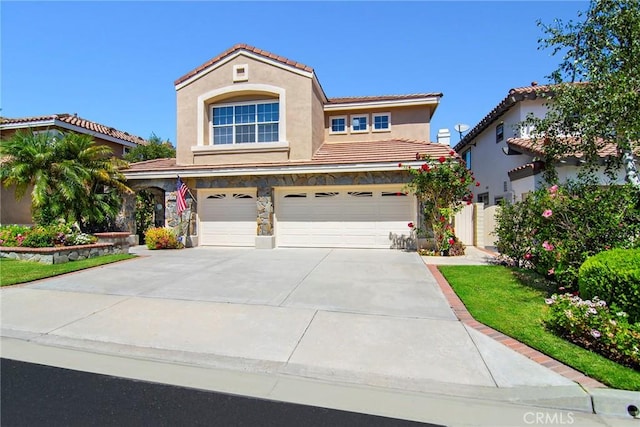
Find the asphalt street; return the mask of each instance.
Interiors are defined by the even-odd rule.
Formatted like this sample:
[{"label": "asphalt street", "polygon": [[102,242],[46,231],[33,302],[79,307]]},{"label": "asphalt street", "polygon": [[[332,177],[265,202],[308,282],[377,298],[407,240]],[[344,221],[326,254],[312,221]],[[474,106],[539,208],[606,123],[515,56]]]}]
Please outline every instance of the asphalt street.
[{"label": "asphalt street", "polygon": [[436,425],[304,405],[294,404],[126,379],[16,361],[8,359],[1,359],[1,416],[0,423],[3,427],[72,426],[300,426],[310,427],[319,426],[384,427],[436,426]]}]

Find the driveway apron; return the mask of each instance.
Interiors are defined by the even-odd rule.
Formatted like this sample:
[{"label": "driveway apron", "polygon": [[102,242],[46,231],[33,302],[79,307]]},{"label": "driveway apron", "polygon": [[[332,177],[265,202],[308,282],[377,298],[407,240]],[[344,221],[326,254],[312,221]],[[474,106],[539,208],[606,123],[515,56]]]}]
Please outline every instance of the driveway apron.
[{"label": "driveway apron", "polygon": [[457,319],[421,258],[415,253],[387,250],[329,249],[283,249],[265,250],[203,247],[171,251],[151,251],[136,246],[139,258],[20,286],[5,288],[1,291],[2,335],[48,345],[87,349],[91,351],[243,370],[291,375],[423,391],[452,388],[477,387],[481,388],[575,386],[572,382],[466,327]]}]

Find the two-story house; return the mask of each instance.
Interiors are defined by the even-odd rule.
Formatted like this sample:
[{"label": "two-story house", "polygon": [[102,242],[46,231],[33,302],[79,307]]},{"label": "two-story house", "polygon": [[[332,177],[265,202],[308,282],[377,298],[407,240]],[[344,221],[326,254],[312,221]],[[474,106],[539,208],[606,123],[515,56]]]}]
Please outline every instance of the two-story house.
[{"label": "two-story house", "polygon": [[161,159],[133,164],[125,173],[133,189],[156,187],[167,191],[167,212],[174,212],[176,177],[180,176],[198,202],[192,207],[197,245],[269,247],[343,247],[388,248],[394,246],[394,236],[408,234],[408,222],[417,222],[418,210],[416,199],[404,190],[410,175],[398,164],[417,165],[416,152],[437,156],[450,156],[449,144],[429,143],[430,121],[440,101],[442,93],[360,97],[328,98],[311,67],[251,46],[239,43],[175,81],[177,105],[177,159]]},{"label": "two-story house", "polygon": [[[19,131],[31,131],[35,133],[46,133],[54,137],[59,136],[68,132],[90,135],[96,144],[109,146],[112,150],[115,157],[121,158],[131,149],[139,145],[148,144],[145,139],[114,128],[79,117],[75,114],[64,113],[44,116],[13,118],[0,117],[0,136],[2,140],[6,140]],[[14,188],[0,185],[0,224],[11,224],[32,225],[33,221],[31,213],[31,202],[29,190],[22,199],[16,201]]]},{"label": "two-story house", "polygon": [[[543,118],[547,110],[546,104],[549,100],[538,96],[538,92],[549,93],[554,87],[549,85],[537,85],[534,81],[531,86],[511,89],[505,98],[494,108],[454,146],[454,150],[464,158],[481,186],[474,189],[475,200],[489,206],[498,204],[503,200],[510,202],[520,201],[529,193],[546,185],[543,176],[543,145],[530,136],[531,129],[518,126],[530,114]],[[560,159],[556,166],[559,181],[563,182],[569,179],[576,179],[582,163],[581,155]],[[599,151],[603,161],[607,156],[615,155],[615,148]],[[602,165],[599,178],[602,183],[608,182]],[[617,183],[624,183],[624,175],[621,170]]]}]

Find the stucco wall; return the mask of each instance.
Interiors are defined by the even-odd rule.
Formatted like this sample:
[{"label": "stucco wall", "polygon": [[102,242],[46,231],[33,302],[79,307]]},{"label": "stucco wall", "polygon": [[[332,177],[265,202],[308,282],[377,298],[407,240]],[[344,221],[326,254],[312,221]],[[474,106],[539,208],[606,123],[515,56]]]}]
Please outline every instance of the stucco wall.
[{"label": "stucco wall", "polygon": [[[202,160],[195,160],[191,147],[200,144],[207,146],[211,145],[210,124],[209,118],[211,105],[217,103],[223,103],[239,96],[247,96],[244,99],[268,96],[280,98],[280,104],[285,103],[285,116],[280,115],[280,139],[286,134],[286,140],[289,144],[289,152],[277,152],[267,156],[268,160],[309,159],[312,154],[312,103],[313,91],[311,78],[286,69],[262,62],[245,55],[239,56],[207,73],[202,73],[199,78],[182,87],[177,89],[177,161],[178,165],[199,164],[244,163],[265,160],[263,152],[257,155],[241,153],[234,153],[221,156],[205,154]],[[248,81],[234,82],[234,65],[247,65]]]},{"label": "stucco wall", "polygon": [[[489,205],[494,205],[496,197],[508,198],[512,201],[517,192],[522,193],[521,189],[515,191],[508,175],[508,171],[532,161],[534,157],[523,154],[517,155],[505,155],[502,150],[507,148],[506,140],[519,136],[519,129],[515,126],[531,112],[541,114],[542,109],[540,100],[529,100],[522,102],[507,112],[476,137],[467,149],[471,149],[471,168],[481,185],[473,189],[475,198],[481,193],[489,192]],[[496,126],[502,122],[504,126],[504,139],[496,144]],[[505,181],[507,188],[505,192],[504,185]],[[464,156],[464,152],[460,153]]]},{"label": "stucco wall", "polygon": [[[386,140],[394,138],[400,138],[425,141],[429,141],[430,137],[430,119],[431,109],[428,105],[418,107],[402,107],[351,110],[339,111],[332,110],[325,113],[324,136],[326,142],[371,141],[375,141]],[[373,113],[390,113],[391,128],[390,131],[372,131]],[[365,133],[351,133],[349,127],[351,123],[351,116],[363,115],[362,114],[368,115],[368,119],[369,131]],[[331,118],[337,116],[346,116],[347,132],[343,134],[330,134]]]}]

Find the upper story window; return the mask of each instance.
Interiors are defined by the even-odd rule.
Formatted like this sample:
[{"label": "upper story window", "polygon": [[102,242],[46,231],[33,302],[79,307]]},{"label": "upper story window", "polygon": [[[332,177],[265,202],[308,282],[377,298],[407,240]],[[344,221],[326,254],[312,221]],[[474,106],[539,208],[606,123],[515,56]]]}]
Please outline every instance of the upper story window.
[{"label": "upper story window", "polygon": [[351,116],[351,131],[354,133],[363,132],[367,132],[368,130],[368,116],[366,115],[358,115],[356,116]]},{"label": "upper story window", "polygon": [[504,125],[505,124],[501,123],[497,125],[496,130],[496,143],[497,143],[501,142],[504,138]]},{"label": "upper story window", "polygon": [[346,133],[346,123],[347,121],[346,116],[341,116],[337,117],[331,117],[330,120],[330,133],[334,134],[345,133]]},{"label": "upper story window", "polygon": [[256,103],[242,103],[212,106],[213,145],[269,142],[277,142],[279,138],[279,102],[258,102]]},{"label": "upper story window", "polygon": [[471,170],[471,149],[469,149],[462,155],[463,157],[466,165],[466,169]]},{"label": "upper story window", "polygon": [[391,126],[390,113],[377,113],[373,115],[373,119],[372,124],[374,132],[389,131]]}]

